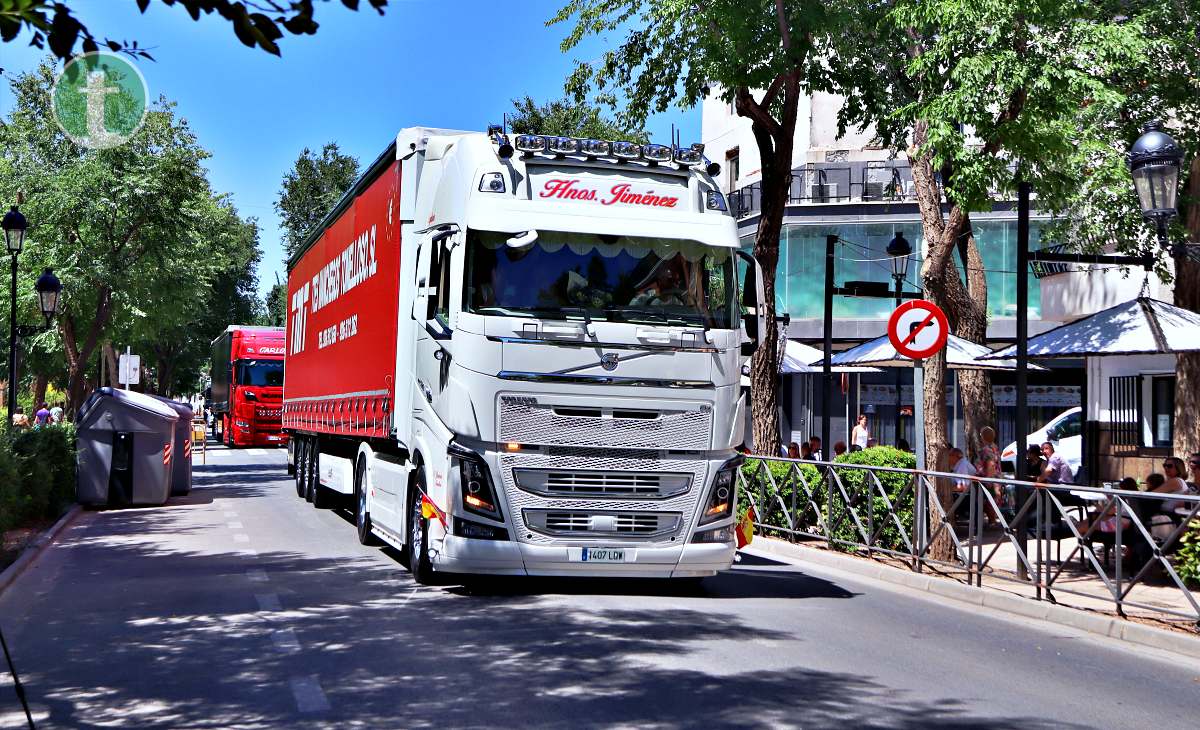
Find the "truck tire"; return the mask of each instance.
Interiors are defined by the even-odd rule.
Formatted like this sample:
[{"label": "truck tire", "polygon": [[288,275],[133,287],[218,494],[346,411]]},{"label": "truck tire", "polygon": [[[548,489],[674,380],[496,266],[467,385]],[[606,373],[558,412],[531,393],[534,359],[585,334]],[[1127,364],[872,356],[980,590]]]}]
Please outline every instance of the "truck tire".
[{"label": "truck tire", "polygon": [[306,441],[305,458],[305,473],[304,484],[305,486],[304,497],[307,502],[312,503],[314,499],[315,486],[317,479],[316,475],[317,465],[316,443],[314,438]]},{"label": "truck tire", "polygon": [[306,439],[297,439],[293,450],[294,464],[293,473],[294,471],[296,493],[298,497],[304,498],[305,494],[305,476],[306,472],[304,467],[306,448]]},{"label": "truck tire", "polygon": [[423,467],[416,470],[416,488],[411,491],[407,546],[407,566],[415,582],[422,585],[431,584],[433,577],[433,573],[428,554],[428,521],[423,518],[420,495],[425,492],[426,482]]},{"label": "truck tire", "polygon": [[222,422],[222,442],[225,447],[232,449],[233,447],[233,442],[231,433],[232,429],[230,427],[230,419],[226,416]]},{"label": "truck tire", "polygon": [[371,520],[368,508],[368,493],[365,474],[366,468],[366,463],[364,458],[360,456],[355,471],[354,506],[354,512],[357,535],[360,544],[370,546],[378,543],[371,530]]}]

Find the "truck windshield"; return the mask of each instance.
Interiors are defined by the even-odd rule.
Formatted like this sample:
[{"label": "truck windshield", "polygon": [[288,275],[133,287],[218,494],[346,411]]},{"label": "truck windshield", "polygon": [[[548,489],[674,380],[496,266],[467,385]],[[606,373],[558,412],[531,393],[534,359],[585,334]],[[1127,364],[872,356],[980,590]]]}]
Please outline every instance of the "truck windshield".
[{"label": "truck windshield", "polygon": [[280,360],[238,360],[236,371],[236,384],[264,387],[283,387],[283,371],[284,363]]},{"label": "truck windshield", "polygon": [[539,231],[536,243],[523,249],[505,245],[510,234],[471,230],[468,237],[464,307],[467,311],[486,315],[580,317],[613,321],[700,326],[717,329],[733,328],[735,285],[733,251],[684,240]]}]

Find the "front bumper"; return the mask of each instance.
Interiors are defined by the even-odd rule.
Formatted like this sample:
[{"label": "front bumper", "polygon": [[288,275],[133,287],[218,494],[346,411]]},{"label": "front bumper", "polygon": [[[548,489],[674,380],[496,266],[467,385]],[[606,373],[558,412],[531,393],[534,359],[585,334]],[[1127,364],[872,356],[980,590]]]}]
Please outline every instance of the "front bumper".
[{"label": "front bumper", "polygon": [[280,430],[281,426],[272,427],[268,426],[252,426],[248,428],[233,427],[231,434],[234,444],[240,446],[286,446],[289,441],[289,435]]},{"label": "front bumper", "polygon": [[664,547],[614,543],[590,545],[593,547],[619,547],[630,552],[632,559],[623,563],[584,562],[578,559],[579,547],[535,545],[510,541],[480,540],[447,535],[432,559],[433,567],[440,572],[476,574],[549,576],[628,577],[662,578],[710,576],[730,568],[736,551],[732,544],[689,544]]}]

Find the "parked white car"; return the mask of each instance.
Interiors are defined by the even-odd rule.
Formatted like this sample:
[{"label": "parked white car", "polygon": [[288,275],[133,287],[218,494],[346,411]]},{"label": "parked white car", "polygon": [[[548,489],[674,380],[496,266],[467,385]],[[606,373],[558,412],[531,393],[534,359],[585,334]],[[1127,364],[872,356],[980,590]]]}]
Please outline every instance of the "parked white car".
[{"label": "parked white car", "polygon": [[1067,461],[1074,474],[1078,474],[1081,464],[1081,455],[1083,416],[1081,407],[1075,407],[1058,415],[1041,428],[1027,436],[1025,449],[1018,451],[1015,440],[1004,448],[1001,454],[1002,469],[1006,472],[1016,473],[1017,464],[1023,462],[1025,450],[1031,445],[1039,445],[1048,441],[1054,444],[1055,451]]}]

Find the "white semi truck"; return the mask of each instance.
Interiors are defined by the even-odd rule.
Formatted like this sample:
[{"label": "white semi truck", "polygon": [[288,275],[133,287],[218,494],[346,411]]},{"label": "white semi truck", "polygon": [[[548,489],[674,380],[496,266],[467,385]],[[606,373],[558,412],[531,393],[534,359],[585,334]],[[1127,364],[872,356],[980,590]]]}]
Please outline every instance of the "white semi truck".
[{"label": "white semi truck", "polygon": [[323,507],[339,494],[352,499],[360,541],[378,538],[400,550],[416,579],[427,582],[435,573],[703,577],[730,567],[734,554],[735,485],[746,403],[739,386],[740,364],[761,330],[761,273],[740,250],[735,225],[698,144],[687,148],[629,142],[505,134],[409,128],[375,161],[289,262],[289,309],[283,409],[298,494]]}]

